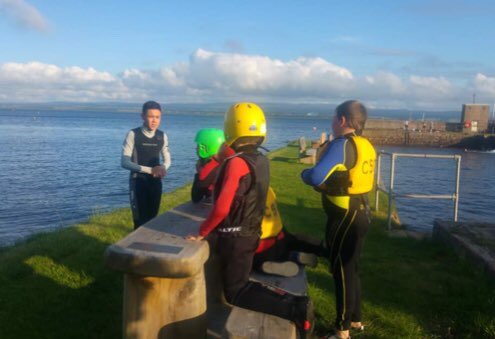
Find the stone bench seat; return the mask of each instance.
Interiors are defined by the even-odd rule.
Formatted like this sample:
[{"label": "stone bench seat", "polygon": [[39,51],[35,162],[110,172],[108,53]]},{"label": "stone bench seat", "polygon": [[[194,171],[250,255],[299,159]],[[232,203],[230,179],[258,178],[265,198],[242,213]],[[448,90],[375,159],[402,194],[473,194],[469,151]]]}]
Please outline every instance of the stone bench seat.
[{"label": "stone bench seat", "polygon": [[143,225],[123,239],[108,247],[105,253],[105,263],[109,268],[126,273],[131,273],[145,276],[164,277],[185,277],[193,275],[203,268],[204,262],[208,259],[209,253],[208,245],[204,242],[189,241],[184,238],[190,234],[197,234],[200,222],[206,217],[210,209],[209,205],[186,203],[168,211]]},{"label": "stone bench seat", "polygon": [[307,296],[308,285],[307,280],[306,274],[303,265],[299,265],[299,271],[297,275],[293,277],[284,277],[275,275],[271,275],[256,271],[253,271],[250,275],[250,280],[261,283],[268,286],[279,289],[290,294],[297,296]]},{"label": "stone bench seat", "polygon": [[[124,273],[123,338],[202,338],[206,335],[211,338],[296,338],[295,325],[289,321],[274,316],[227,305],[221,296],[221,285],[219,273],[218,257],[210,257],[208,242],[185,240],[186,235],[198,233],[200,223],[206,218],[211,208],[209,204],[187,202],[172,209],[150,221],[119,241],[107,248],[105,254],[105,264],[110,268]],[[292,278],[280,277],[253,272],[250,279],[298,295],[305,295],[307,288],[306,273],[301,269],[298,275]]]},{"label": "stone bench seat", "polygon": [[[258,339],[271,338],[275,339],[282,338],[297,338],[297,332],[295,324],[288,320],[279,317],[234,306],[231,311],[226,322],[222,337],[230,339]],[[298,296],[307,296],[307,280],[305,271],[303,266],[300,266],[299,273],[293,277],[284,277],[265,274],[261,272],[253,271],[250,275],[250,280],[261,283],[275,289]]]},{"label": "stone bench seat", "polygon": [[287,320],[271,315],[253,311],[234,306],[231,311],[229,316],[223,333],[221,338],[232,339],[296,339],[296,333],[297,333],[295,324]]}]

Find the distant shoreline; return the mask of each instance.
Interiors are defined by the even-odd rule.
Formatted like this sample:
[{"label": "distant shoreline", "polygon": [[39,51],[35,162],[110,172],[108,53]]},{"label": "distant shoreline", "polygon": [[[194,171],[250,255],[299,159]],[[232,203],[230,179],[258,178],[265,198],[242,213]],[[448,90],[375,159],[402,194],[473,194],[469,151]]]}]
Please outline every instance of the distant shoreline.
[{"label": "distant shoreline", "polygon": [[[127,113],[131,113],[140,112],[142,103],[80,103],[52,102],[50,103],[0,103],[0,111],[7,111],[11,110],[24,111],[61,111]],[[314,118],[330,118],[336,106],[335,104],[321,103],[294,104],[280,103],[259,103],[269,116],[290,116]],[[420,120],[424,117],[429,120],[457,121],[461,113],[456,110],[434,110],[370,108],[369,113],[371,118],[384,119]],[[225,111],[231,103],[164,103],[165,112],[169,114],[198,114],[223,115]]]}]

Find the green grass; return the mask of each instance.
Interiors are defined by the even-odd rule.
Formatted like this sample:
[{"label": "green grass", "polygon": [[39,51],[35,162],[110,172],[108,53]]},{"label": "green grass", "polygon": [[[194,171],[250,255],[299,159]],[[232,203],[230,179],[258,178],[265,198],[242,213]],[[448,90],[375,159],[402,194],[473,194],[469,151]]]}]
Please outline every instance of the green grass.
[{"label": "green grass", "polygon": [[[121,338],[122,275],[103,266],[103,252],[108,245],[123,237],[132,230],[130,209],[121,209],[110,213],[93,215],[87,222],[50,233],[37,235],[23,243],[0,250],[0,338]],[[451,250],[428,240],[419,241],[407,238],[389,238],[385,231],[385,211],[376,215],[367,237],[361,263],[361,273],[363,289],[363,315],[367,328],[365,333],[352,336],[363,338],[495,338],[495,284],[469,264],[457,258]],[[272,185],[277,193],[279,208],[289,230],[319,237],[324,235],[325,216],[322,210],[319,195],[300,181],[299,174],[306,167],[296,162],[297,147],[288,147],[271,154]],[[328,262],[321,259],[317,268],[308,270],[311,296],[316,306],[317,332],[324,333],[331,329],[335,313],[332,279],[327,270]],[[189,185],[174,192],[164,195],[161,212],[189,199]],[[386,211],[384,204],[380,210]]]},{"label": "green grass", "polygon": [[[361,338],[495,338],[495,284],[469,263],[460,259],[448,248],[429,240],[416,240],[409,238],[395,238],[387,236],[386,227],[386,200],[384,196],[380,199],[380,213],[375,213],[373,222],[367,235],[360,265],[363,295],[363,320],[367,326],[365,333],[352,335]],[[296,163],[297,147],[291,146],[271,153],[271,184],[277,193],[280,212],[289,231],[309,234],[323,238],[325,225],[325,216],[321,207],[320,196],[311,188],[302,184],[298,178],[300,173],[306,166]],[[317,332],[324,333],[331,330],[335,314],[335,300],[333,290],[333,281],[328,271],[328,262],[321,259],[317,268],[308,270],[311,296],[316,306],[317,323],[316,328]],[[372,193],[369,200],[373,200]]]}]

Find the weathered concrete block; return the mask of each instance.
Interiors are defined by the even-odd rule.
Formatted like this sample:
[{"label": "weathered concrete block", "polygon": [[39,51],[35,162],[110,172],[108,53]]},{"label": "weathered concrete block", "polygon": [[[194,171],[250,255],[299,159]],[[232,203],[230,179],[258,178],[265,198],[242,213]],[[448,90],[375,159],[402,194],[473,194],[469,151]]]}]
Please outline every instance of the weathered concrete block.
[{"label": "weathered concrete block", "polygon": [[450,246],[461,256],[467,258],[486,272],[491,277],[495,280],[495,225],[486,223],[456,223],[449,221],[435,220],[433,230],[433,239],[444,243]]},{"label": "weathered concrete block", "polygon": [[296,339],[296,329],[295,324],[287,320],[275,316],[257,312],[237,307],[233,307],[225,328],[222,338],[229,339]]}]

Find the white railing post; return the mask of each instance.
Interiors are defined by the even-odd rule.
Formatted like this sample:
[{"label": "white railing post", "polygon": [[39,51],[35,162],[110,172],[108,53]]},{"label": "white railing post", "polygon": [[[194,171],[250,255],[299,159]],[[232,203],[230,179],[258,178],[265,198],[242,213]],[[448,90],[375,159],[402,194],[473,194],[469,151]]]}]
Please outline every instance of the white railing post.
[{"label": "white railing post", "polygon": [[458,222],[458,212],[459,194],[460,180],[461,160],[461,156],[457,155],[456,156],[456,185],[454,207],[454,222]]},{"label": "white railing post", "polygon": [[388,205],[388,230],[391,230],[391,222],[392,204],[394,181],[395,163],[396,155],[394,152],[391,157],[390,172],[390,178],[389,189],[388,196],[389,194]]},{"label": "white railing post", "polygon": [[379,186],[381,179],[381,153],[379,153],[377,159],[377,168],[376,166],[377,173],[375,187],[375,211],[378,211],[379,209]]},{"label": "white railing post", "polygon": [[[388,230],[391,230],[392,214],[392,206],[393,198],[399,197],[423,199],[450,199],[454,200],[454,207],[453,218],[456,223],[458,219],[459,189],[460,185],[461,157],[460,155],[447,155],[425,154],[390,153],[384,151],[378,152],[377,164],[377,168],[375,196],[375,210],[378,211],[379,207],[379,190],[387,194],[388,194],[388,213],[387,222]],[[395,170],[395,160],[399,157],[422,158],[431,158],[452,159],[456,159],[456,185],[454,194],[394,194]],[[384,187],[380,187],[381,173],[381,155],[386,155],[390,156],[390,179],[388,192]]]}]

